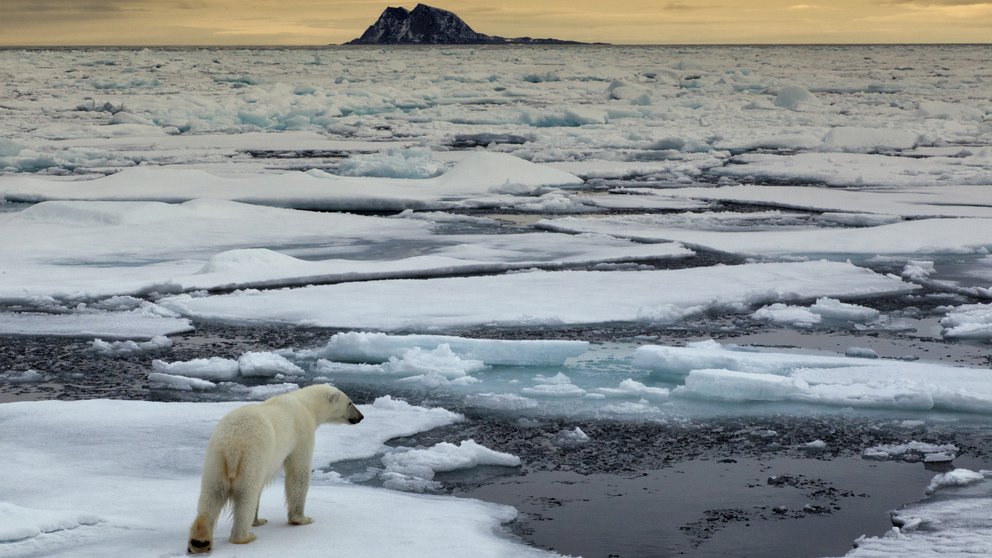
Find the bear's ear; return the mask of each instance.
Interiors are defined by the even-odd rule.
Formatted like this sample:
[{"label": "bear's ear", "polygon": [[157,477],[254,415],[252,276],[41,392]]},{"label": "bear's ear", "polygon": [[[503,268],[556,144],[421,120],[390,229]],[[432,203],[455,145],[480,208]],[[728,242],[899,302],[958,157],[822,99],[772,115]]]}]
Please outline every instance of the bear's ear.
[{"label": "bear's ear", "polygon": [[337,403],[343,394],[339,391],[335,391],[335,392],[330,393],[327,398],[328,400],[332,405]]}]

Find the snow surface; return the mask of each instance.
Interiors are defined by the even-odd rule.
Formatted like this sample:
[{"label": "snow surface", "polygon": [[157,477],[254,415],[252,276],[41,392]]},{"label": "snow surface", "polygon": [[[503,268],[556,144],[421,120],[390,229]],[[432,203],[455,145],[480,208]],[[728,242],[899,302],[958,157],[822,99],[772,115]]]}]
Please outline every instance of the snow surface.
[{"label": "snow surface", "polygon": [[[132,555],[136,547],[148,555],[181,556],[184,552],[188,526],[195,514],[202,457],[213,425],[236,403],[159,403],[94,400],[90,401],[9,403],[0,406],[0,423],[5,424],[0,449],[5,456],[4,482],[0,489],[0,540],[5,556],[86,556]],[[323,555],[329,543],[339,552],[355,555],[454,556],[546,556],[552,554],[524,546],[498,533],[498,526],[517,514],[506,506],[448,497],[413,496],[389,490],[351,485],[318,472],[310,488],[306,511],[316,520],[312,527],[289,527],[279,519],[285,512],[281,488],[271,487],[263,492],[260,512],[271,520],[267,526],[256,528],[257,542],[236,548],[225,541],[230,519],[221,517],[213,556],[268,556],[281,552],[303,557]],[[314,466],[319,469],[343,460],[372,457],[387,450],[383,443],[392,437],[409,435],[460,420],[458,415],[439,409],[415,407],[383,397],[370,405],[359,406],[367,418],[357,426],[326,426],[318,429]],[[461,444],[472,453],[488,455],[483,449]],[[451,466],[424,458],[440,468]]]}]

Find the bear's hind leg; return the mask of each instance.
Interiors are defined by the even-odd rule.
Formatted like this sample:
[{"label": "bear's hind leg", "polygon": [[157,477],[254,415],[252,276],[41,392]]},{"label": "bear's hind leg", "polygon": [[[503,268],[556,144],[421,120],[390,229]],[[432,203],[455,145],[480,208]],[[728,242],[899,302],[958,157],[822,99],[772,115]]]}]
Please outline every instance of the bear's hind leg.
[{"label": "bear's hind leg", "polygon": [[202,515],[198,515],[190,529],[187,550],[187,554],[195,554],[212,552],[212,526],[206,516]]},{"label": "bear's hind leg", "polygon": [[190,554],[206,553],[212,550],[213,533],[218,517],[228,498],[227,488],[221,483],[213,483],[203,482],[201,486],[201,492],[198,503],[198,514],[190,529],[187,551]]},{"label": "bear's hind leg", "polygon": [[[232,510],[233,522],[230,541],[235,544],[247,544],[257,539],[249,529],[254,523],[257,513],[258,502],[260,497],[261,486],[247,486],[243,485],[234,489],[232,496]],[[262,483],[251,483],[260,485]]]}]

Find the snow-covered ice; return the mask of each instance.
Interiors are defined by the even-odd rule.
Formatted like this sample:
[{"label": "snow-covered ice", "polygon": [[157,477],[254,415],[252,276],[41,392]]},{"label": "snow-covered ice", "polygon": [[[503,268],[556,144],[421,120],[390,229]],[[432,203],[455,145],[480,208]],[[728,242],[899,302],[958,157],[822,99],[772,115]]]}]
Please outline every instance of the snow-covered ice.
[{"label": "snow-covered ice", "polygon": [[[235,403],[158,403],[94,400],[90,401],[10,403],[0,406],[4,435],[0,441],[5,460],[3,485],[0,489],[0,539],[5,556],[96,556],[132,554],[137,547],[147,554],[178,556],[184,552],[188,525],[195,513],[201,461],[212,427]],[[498,533],[498,525],[516,516],[512,508],[473,500],[412,496],[388,490],[345,484],[317,474],[311,486],[306,508],[315,521],[313,527],[289,528],[277,520],[255,530],[260,538],[250,546],[234,548],[224,538],[230,519],[221,517],[214,556],[267,556],[275,552],[304,556],[320,556],[330,539],[338,552],[360,555],[546,556],[551,554],[524,546]],[[314,467],[321,468],[342,460],[372,457],[385,451],[383,444],[389,438],[408,435],[459,420],[459,416],[443,410],[415,407],[386,397],[361,408],[367,419],[358,425],[318,428]],[[261,513],[275,519],[285,512],[281,490],[271,488],[263,492]],[[449,460],[411,458],[407,461],[430,463],[439,470],[456,465]],[[479,448],[471,452],[482,463],[488,453]]]},{"label": "snow-covered ice", "polygon": [[816,262],[755,264],[663,271],[602,272],[536,272],[484,277],[351,283],[274,291],[246,291],[225,295],[203,297],[177,296],[164,299],[159,303],[184,316],[221,322],[290,324],[351,329],[397,330],[415,328],[439,328],[478,325],[560,325],[623,322],[669,323],[713,309],[744,309],[758,304],[838,296],[863,297],[910,292],[916,286],[847,263]]}]

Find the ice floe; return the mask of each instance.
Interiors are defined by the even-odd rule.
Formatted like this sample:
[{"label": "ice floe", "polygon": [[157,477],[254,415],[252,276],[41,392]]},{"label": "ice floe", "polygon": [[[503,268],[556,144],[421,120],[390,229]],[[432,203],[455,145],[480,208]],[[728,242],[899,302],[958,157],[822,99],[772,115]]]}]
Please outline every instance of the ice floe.
[{"label": "ice floe", "polygon": [[653,215],[600,219],[588,219],[573,217],[544,220],[540,226],[551,230],[570,232],[594,232],[644,241],[676,241],[688,246],[744,255],[880,255],[956,254],[985,253],[992,247],[992,219],[974,218],[914,220],[861,228],[809,228],[801,230],[753,230],[731,231],[694,230],[684,228],[666,227],[664,223],[652,223]]},{"label": "ice floe", "polygon": [[794,402],[841,407],[987,413],[992,412],[992,394],[986,370],[929,363],[866,358],[759,352],[733,349],[710,341],[681,347],[643,346],[634,355],[634,365],[646,368],[663,377],[684,377],[684,383],[671,390],[674,397],[737,402]]},{"label": "ice floe", "polygon": [[[606,272],[535,272],[496,276],[423,280],[381,281],[310,287],[269,292],[247,291],[226,295],[202,297],[179,296],[163,299],[160,303],[184,316],[213,321],[277,323],[353,329],[367,328],[384,330],[479,325],[558,325],[612,322],[656,322],[669,323],[715,308],[732,308],[741,311],[758,304],[839,296],[862,297],[909,292],[916,286],[848,264],[819,261],[813,262],[758,264],[664,271]],[[364,303],[368,300],[378,301],[375,306]]]},{"label": "ice floe", "polygon": [[487,206],[499,206],[502,202],[493,197],[502,194],[527,195],[547,186],[574,186],[582,183],[581,179],[560,170],[535,164],[506,154],[479,152],[469,154],[444,173],[432,178],[391,178],[340,176],[317,170],[235,178],[219,176],[197,169],[140,167],[123,170],[107,177],[70,181],[17,176],[0,178],[0,196],[10,201],[34,202],[59,200],[180,202],[207,198],[302,209],[367,210],[392,210]]}]

